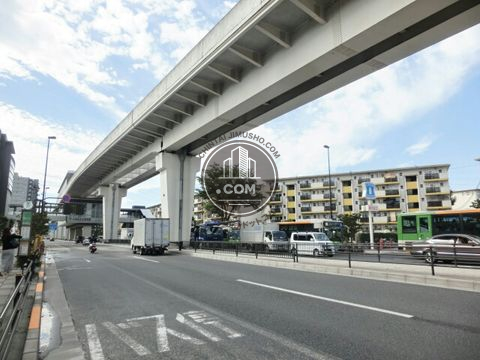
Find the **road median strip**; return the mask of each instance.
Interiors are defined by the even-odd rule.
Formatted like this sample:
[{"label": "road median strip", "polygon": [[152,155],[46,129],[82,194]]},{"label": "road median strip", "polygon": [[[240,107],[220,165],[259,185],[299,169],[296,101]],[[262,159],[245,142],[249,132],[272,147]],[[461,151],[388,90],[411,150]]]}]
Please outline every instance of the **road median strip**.
[{"label": "road median strip", "polygon": [[[336,264],[326,263],[332,260],[326,260],[320,263],[321,259],[315,259],[318,263],[306,262],[295,263],[279,258],[262,258],[257,259],[248,255],[222,254],[201,253],[203,252],[188,252],[192,256],[222,261],[230,261],[255,265],[281,268],[302,271],[314,272],[332,275],[336,275],[402,283],[417,285],[440,287],[444,288],[467,291],[480,292],[480,277],[475,277],[465,278],[465,274],[455,274],[459,269],[442,268],[443,274],[438,274],[435,276],[428,274],[428,268],[421,267],[414,265],[404,265],[385,263],[367,263],[363,262],[356,267],[349,268],[345,265],[337,263]],[[479,270],[471,270],[475,272]]]}]

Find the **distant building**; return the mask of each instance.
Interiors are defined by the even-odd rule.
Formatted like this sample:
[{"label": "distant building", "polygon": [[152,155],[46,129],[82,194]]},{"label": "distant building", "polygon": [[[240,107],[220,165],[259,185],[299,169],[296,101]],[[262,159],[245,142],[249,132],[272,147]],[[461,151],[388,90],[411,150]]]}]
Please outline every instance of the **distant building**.
[{"label": "distant building", "polygon": [[8,210],[10,214],[15,214],[20,212],[23,207],[23,204],[27,201],[32,201],[34,204],[38,196],[39,186],[39,180],[26,177],[22,177],[17,174],[19,173],[14,173],[13,184],[13,188],[11,197],[10,201],[8,205]]},{"label": "distant building", "polygon": [[146,208],[149,209],[155,218],[160,218],[162,217],[161,204],[156,204],[158,205],[153,205]]},{"label": "distant building", "polygon": [[377,210],[373,212],[373,221],[375,230],[395,230],[397,222],[396,215],[400,213],[451,209],[450,191],[448,175],[449,164],[414,167],[370,170],[365,171],[331,174],[331,185],[327,174],[279,179],[277,188],[270,202],[270,216],[272,221],[290,221],[324,219],[329,219],[332,212],[333,219],[342,214],[360,213],[362,223],[368,223],[368,214],[361,208],[368,203],[362,196],[362,182],[373,182],[376,187],[376,198],[373,202]]},{"label": "distant building", "polygon": [[471,209],[471,204],[476,200],[480,199],[480,189],[472,189],[468,190],[452,191],[452,198],[456,199],[455,200],[454,203],[452,207],[454,210],[460,210]]},{"label": "distant building", "polygon": [[13,187],[14,172],[15,166],[15,162],[13,156],[15,154],[13,142],[7,140],[7,136],[0,131],[0,216],[5,216],[8,212],[8,203],[10,203]]}]

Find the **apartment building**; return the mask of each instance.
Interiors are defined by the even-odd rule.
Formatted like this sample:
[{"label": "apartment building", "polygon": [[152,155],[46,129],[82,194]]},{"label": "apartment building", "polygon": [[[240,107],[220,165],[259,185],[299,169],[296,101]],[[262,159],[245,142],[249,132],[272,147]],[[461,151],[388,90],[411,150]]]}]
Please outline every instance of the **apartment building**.
[{"label": "apartment building", "polygon": [[39,188],[39,180],[26,177],[21,177],[18,173],[14,173],[13,182],[13,188],[11,198],[8,206],[9,208],[9,213],[13,214],[17,213],[22,210],[23,205],[26,201],[30,201],[35,203],[37,199]]},{"label": "apartment building", "polygon": [[373,217],[374,226],[375,230],[395,229],[397,213],[451,209],[450,189],[448,178],[449,164],[374,170],[358,172],[340,173],[331,174],[330,180],[327,174],[321,175],[279,179],[278,186],[270,202],[270,216],[272,221],[293,221],[315,219],[326,219],[344,214],[358,213],[362,214],[362,222],[368,223],[368,216],[363,207],[367,202],[362,196],[362,182],[373,182],[376,187],[376,198],[373,202],[378,210],[374,212]]},{"label": "apartment building", "polygon": [[456,200],[452,206],[453,210],[461,210],[472,209],[472,203],[480,199],[480,189],[469,189],[467,190],[452,191],[452,198]]},{"label": "apartment building", "polygon": [[13,188],[13,182],[15,163],[13,156],[15,153],[13,142],[8,140],[6,135],[0,131],[0,216],[8,215],[8,205],[10,202],[11,197]]}]

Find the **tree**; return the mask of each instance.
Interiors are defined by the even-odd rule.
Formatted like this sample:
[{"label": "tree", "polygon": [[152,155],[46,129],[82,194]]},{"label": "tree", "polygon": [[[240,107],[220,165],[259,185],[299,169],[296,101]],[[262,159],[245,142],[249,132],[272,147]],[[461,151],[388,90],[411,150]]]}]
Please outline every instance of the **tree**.
[{"label": "tree", "polygon": [[480,209],[480,199],[478,199],[474,200],[471,204],[470,207],[478,209]]},{"label": "tree", "polygon": [[345,233],[347,240],[352,241],[354,238],[356,233],[360,230],[361,226],[360,221],[361,215],[357,213],[341,215],[340,214],[339,219],[342,221],[346,228]]},{"label": "tree", "polygon": [[456,198],[453,194],[453,191],[450,191],[450,197],[452,206],[454,205],[457,199]]},{"label": "tree", "polygon": [[46,212],[35,212],[32,214],[31,225],[31,230],[30,230],[32,239],[33,237],[34,239],[36,235],[44,235],[48,234],[49,229],[48,224],[49,220]]},{"label": "tree", "polygon": [[[237,184],[247,185],[255,187],[257,182],[253,179],[242,179],[234,178],[226,179],[223,177],[224,173],[223,167],[218,164],[213,164],[206,169],[204,179],[198,176],[197,180],[202,188],[197,190],[197,195],[203,202],[203,206],[205,210],[220,217],[222,222],[226,222],[230,220],[231,214],[233,212],[238,212],[242,206],[232,205],[232,201],[226,201],[234,199],[239,195],[233,194],[226,194],[218,189],[223,189],[225,184],[227,183],[233,187]],[[249,195],[250,199],[262,200],[264,196],[263,192],[256,190],[254,195]],[[257,202],[253,204],[260,204],[261,200]],[[237,171],[238,173],[238,165],[236,165]],[[254,208],[258,205],[252,205]],[[209,190],[207,195],[207,189]]]}]

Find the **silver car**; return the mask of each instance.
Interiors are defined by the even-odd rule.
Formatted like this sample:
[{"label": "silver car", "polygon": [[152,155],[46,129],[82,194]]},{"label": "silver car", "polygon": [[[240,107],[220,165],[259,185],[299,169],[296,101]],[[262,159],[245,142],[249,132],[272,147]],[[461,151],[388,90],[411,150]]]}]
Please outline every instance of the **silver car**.
[{"label": "silver car", "polygon": [[439,260],[446,262],[458,261],[459,262],[480,262],[480,237],[474,235],[464,234],[441,234],[434,236],[430,239],[424,242],[414,243],[411,252],[412,255],[424,258],[427,263],[435,262]]}]

